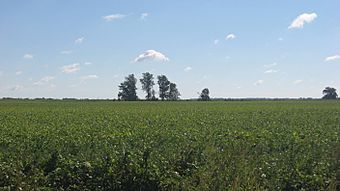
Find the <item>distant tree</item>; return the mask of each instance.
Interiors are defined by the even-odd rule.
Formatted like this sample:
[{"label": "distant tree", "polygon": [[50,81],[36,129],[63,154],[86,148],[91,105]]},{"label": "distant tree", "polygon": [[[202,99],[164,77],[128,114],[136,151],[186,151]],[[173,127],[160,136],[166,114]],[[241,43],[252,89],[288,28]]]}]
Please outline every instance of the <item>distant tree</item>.
[{"label": "distant tree", "polygon": [[169,90],[168,99],[174,101],[179,99],[180,93],[177,88],[176,84],[174,83],[170,83],[169,88]]},{"label": "distant tree", "polygon": [[209,92],[210,94],[210,92],[208,88],[204,88],[201,93],[200,96],[200,100],[205,101],[209,101],[210,99]]},{"label": "distant tree", "polygon": [[323,95],[322,99],[337,99],[338,95],[337,96],[336,90],[335,88],[327,87],[323,90],[322,94],[323,92],[324,96]]},{"label": "distant tree", "polygon": [[146,92],[147,96],[146,94],[146,99],[148,100],[152,99],[153,84],[154,86],[155,84],[153,80],[154,79],[153,74],[151,74],[148,72],[142,74],[143,76],[140,80],[140,81],[142,84],[142,89]]},{"label": "distant tree", "polygon": [[120,91],[118,95],[118,98],[122,100],[129,101],[133,101],[138,99],[136,92],[137,88],[136,87],[137,80],[134,76],[134,74],[130,74],[129,76],[125,77],[125,81],[120,84],[119,87]]},{"label": "distant tree", "polygon": [[168,98],[168,93],[170,86],[170,82],[165,75],[159,75],[161,76],[157,76],[158,80],[159,90],[159,98],[160,96],[161,100],[163,100],[167,98]]}]

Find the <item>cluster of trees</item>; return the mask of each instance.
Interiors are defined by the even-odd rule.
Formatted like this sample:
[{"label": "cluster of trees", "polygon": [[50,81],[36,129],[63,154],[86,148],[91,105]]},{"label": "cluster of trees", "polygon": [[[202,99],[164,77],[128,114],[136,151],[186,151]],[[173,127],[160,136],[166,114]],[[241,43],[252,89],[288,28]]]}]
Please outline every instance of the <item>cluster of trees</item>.
[{"label": "cluster of trees", "polygon": [[[169,81],[167,77],[164,75],[160,75],[158,76],[157,77],[157,83],[159,87],[159,98],[162,100],[177,100],[179,99],[180,93],[177,88],[177,85],[174,83]],[[135,74],[129,74],[125,79],[125,81],[120,84],[119,87],[120,92],[118,94],[118,99],[127,101],[131,101],[138,100],[138,97],[136,92],[137,88],[137,86],[136,88],[137,80],[134,75]],[[153,74],[147,72],[142,74],[143,75],[140,81],[142,85],[142,89],[146,94],[145,98],[147,99],[145,100],[158,100],[158,98],[156,98],[156,93],[153,87],[155,85],[154,78]]]}]

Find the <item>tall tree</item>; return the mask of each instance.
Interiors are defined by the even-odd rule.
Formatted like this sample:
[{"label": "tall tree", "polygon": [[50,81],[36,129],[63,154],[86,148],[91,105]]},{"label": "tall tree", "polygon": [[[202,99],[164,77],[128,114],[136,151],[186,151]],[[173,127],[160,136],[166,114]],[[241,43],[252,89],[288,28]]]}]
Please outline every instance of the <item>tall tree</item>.
[{"label": "tall tree", "polygon": [[158,78],[159,91],[159,96],[161,99],[162,100],[166,99],[168,97],[168,93],[170,86],[170,82],[165,75],[160,75],[156,77]]},{"label": "tall tree", "polygon": [[143,76],[140,80],[140,81],[142,84],[142,89],[146,92],[147,96],[146,94],[146,99],[149,100],[153,97],[152,96],[153,85],[155,85],[154,81],[152,80],[154,79],[153,74],[151,74],[148,72],[142,74]]},{"label": "tall tree", "polygon": [[322,99],[337,99],[338,95],[337,96],[336,90],[335,88],[327,87],[323,90],[322,94],[323,92],[324,96],[323,95]]},{"label": "tall tree", "polygon": [[125,81],[120,84],[119,86],[120,92],[119,91],[118,97],[119,99],[129,101],[133,101],[138,99],[136,91],[137,90],[136,86],[137,80],[134,76],[134,74],[131,74],[126,77],[125,76]]},{"label": "tall tree", "polygon": [[174,83],[170,83],[169,87],[169,91],[168,98],[169,100],[173,100],[174,101],[179,99],[180,93],[177,88],[176,84]]},{"label": "tall tree", "polygon": [[209,101],[210,99],[209,92],[210,94],[210,92],[208,88],[204,88],[201,93],[200,96],[200,100],[205,101]]}]

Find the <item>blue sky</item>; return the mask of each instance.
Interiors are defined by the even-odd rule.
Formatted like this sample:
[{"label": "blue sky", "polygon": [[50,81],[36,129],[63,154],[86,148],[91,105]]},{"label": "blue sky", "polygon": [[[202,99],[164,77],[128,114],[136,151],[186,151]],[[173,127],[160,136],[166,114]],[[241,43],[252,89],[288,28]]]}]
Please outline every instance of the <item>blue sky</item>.
[{"label": "blue sky", "polygon": [[[134,73],[138,79],[143,72],[149,71],[155,75],[166,74],[170,81],[176,83],[183,98],[197,97],[199,92],[205,87],[209,88],[212,97],[321,97],[321,90],[328,85],[340,89],[340,0],[321,1],[299,0],[275,1],[265,0],[257,1],[201,0],[173,1],[157,0],[104,0],[100,1],[80,0],[67,1],[63,0],[2,0],[0,4],[0,97],[46,97],[61,98],[66,97],[89,98],[117,98],[119,84],[128,74]],[[138,96],[143,99],[144,95],[138,82]]]}]

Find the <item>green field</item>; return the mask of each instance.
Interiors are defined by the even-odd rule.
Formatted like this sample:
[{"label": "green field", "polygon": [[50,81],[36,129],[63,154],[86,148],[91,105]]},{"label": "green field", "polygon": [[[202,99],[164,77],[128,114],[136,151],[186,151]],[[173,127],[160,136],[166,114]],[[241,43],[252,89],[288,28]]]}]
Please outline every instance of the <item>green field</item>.
[{"label": "green field", "polygon": [[339,183],[340,133],[340,101],[260,101],[198,102],[192,101],[172,102],[121,102],[99,101],[31,101],[1,100],[0,105],[0,190],[327,190],[335,190]]}]

